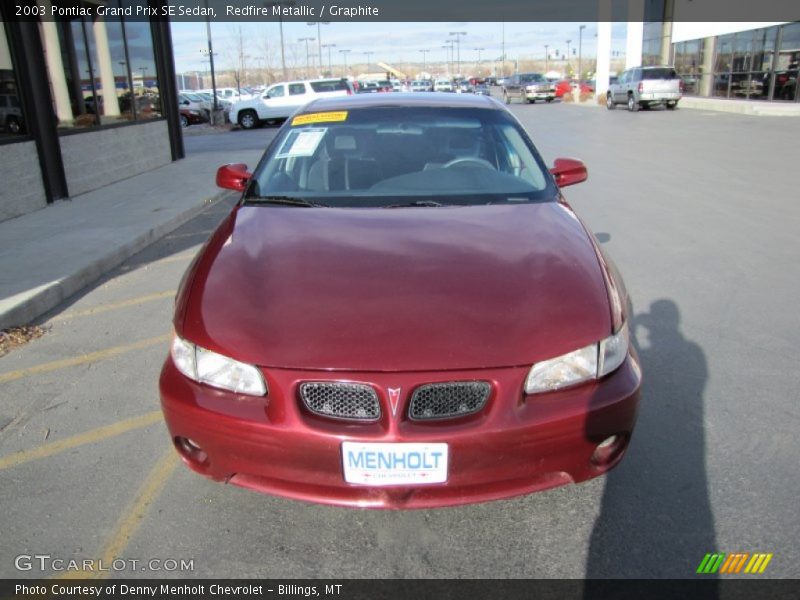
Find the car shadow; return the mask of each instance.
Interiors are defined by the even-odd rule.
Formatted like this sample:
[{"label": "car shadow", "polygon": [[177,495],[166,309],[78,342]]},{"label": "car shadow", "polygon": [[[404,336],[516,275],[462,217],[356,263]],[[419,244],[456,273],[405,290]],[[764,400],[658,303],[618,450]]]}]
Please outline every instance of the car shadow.
[{"label": "car shadow", "polygon": [[[643,375],[642,398],[631,444],[620,465],[606,476],[601,508],[591,536],[586,573],[586,597],[595,597],[603,582],[592,582],[592,578],[693,578],[704,554],[716,551],[716,539],[705,464],[704,392],[708,378],[707,360],[700,346],[685,337],[680,330],[680,313],[675,301],[661,299],[652,303],[648,312],[638,314],[632,319],[631,333],[640,358]],[[716,581],[709,581],[704,591],[704,598],[716,598]],[[702,575],[705,580],[715,575]]]}]

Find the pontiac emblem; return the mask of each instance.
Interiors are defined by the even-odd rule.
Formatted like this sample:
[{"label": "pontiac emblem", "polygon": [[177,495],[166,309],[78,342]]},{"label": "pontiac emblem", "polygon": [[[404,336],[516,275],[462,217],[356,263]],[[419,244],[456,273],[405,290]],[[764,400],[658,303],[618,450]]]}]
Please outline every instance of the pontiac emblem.
[{"label": "pontiac emblem", "polygon": [[400,396],[401,388],[388,388],[389,401],[391,406],[393,416],[396,416],[396,411],[399,404],[399,400]]}]

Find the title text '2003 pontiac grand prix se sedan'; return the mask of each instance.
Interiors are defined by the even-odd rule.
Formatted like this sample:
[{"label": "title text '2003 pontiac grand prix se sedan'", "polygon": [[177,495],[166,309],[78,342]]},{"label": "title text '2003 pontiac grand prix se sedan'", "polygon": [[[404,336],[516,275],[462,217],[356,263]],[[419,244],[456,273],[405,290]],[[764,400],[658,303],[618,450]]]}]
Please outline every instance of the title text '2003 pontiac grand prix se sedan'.
[{"label": "title text '2003 pontiac grand prix se sedan'", "polygon": [[218,185],[244,192],[241,200],[200,251],[179,288],[174,319],[175,337],[159,383],[163,410],[175,446],[188,466],[210,478],[277,495],[321,503],[374,508],[427,508],[499,499],[593,478],[616,465],[627,448],[636,418],[641,376],[637,357],[629,341],[627,297],[621,278],[561,194],[560,188],[587,179],[581,162],[560,158],[549,171],[522,126],[500,103],[488,97],[396,94],[316,100],[285,124],[252,174],[241,164],[223,166],[217,173]]}]

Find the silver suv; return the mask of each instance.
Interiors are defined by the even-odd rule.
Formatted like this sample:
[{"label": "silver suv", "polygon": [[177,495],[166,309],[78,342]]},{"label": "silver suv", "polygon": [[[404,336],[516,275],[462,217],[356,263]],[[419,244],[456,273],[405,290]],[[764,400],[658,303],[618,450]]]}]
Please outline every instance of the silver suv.
[{"label": "silver suv", "polygon": [[607,97],[607,109],[614,109],[617,104],[626,104],[628,109],[633,112],[637,111],[641,108],[665,104],[668,109],[674,109],[682,96],[683,90],[683,82],[677,75],[674,68],[667,66],[651,66],[647,67],[638,67],[626,70],[619,78],[617,82],[609,86]]},{"label": "silver suv", "polygon": [[542,74],[536,73],[523,73],[514,75],[508,79],[503,85],[503,97],[506,104],[510,104],[512,99],[517,98],[522,102],[534,103],[538,100],[544,100],[549,103],[555,99],[556,95],[555,84],[545,78]]}]

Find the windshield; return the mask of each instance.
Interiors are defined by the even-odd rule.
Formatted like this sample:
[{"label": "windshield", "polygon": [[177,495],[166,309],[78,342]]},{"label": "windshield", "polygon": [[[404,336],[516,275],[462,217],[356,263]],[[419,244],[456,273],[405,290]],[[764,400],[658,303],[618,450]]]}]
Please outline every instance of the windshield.
[{"label": "windshield", "polygon": [[453,205],[533,202],[552,199],[556,192],[544,165],[519,124],[505,111],[492,109],[421,107],[376,107],[300,115],[288,122],[281,130],[254,174],[244,201],[255,203],[260,199],[301,200],[309,204],[342,207],[382,207],[409,204],[418,205]]},{"label": "windshield", "polygon": [[525,83],[538,82],[544,81],[543,75],[537,74],[521,74],[519,77],[521,83]]}]

